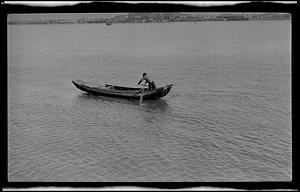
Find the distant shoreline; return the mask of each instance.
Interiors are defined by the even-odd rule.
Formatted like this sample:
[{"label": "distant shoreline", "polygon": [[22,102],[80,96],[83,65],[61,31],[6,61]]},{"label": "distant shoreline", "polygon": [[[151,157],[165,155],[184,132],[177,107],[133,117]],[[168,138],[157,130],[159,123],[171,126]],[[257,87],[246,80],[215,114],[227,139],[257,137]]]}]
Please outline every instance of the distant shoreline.
[{"label": "distant shoreline", "polygon": [[[211,22],[228,22],[245,21],[250,21],[248,22],[255,21],[290,21],[287,19],[270,19],[266,20],[238,20],[222,21],[218,20],[214,21],[183,21],[165,22],[151,22],[145,23],[141,22],[129,23],[122,22],[124,23],[118,23],[106,24],[106,25],[111,26],[109,25],[118,24],[156,24],[154,23],[158,24],[175,23],[193,23],[198,24],[196,23]],[[97,23],[93,22],[89,23],[90,22],[84,23],[77,23],[71,22],[69,23],[6,23],[9,25],[55,25],[72,24],[101,24],[105,25],[105,24],[106,23]]]},{"label": "distant shoreline", "polygon": [[193,22],[216,21],[231,21],[266,20],[291,20],[291,16],[286,13],[239,13],[200,14],[178,13],[128,13],[130,14],[117,15],[113,17],[109,18],[98,17],[96,18],[86,18],[72,19],[68,18],[60,19],[62,18],[54,19],[48,19],[42,18],[38,19],[26,20],[23,18],[19,20],[12,20],[7,22],[7,24],[17,25],[20,24],[24,25],[25,24],[75,24],[94,23],[105,24],[109,25],[119,23],[159,23],[182,22]]}]

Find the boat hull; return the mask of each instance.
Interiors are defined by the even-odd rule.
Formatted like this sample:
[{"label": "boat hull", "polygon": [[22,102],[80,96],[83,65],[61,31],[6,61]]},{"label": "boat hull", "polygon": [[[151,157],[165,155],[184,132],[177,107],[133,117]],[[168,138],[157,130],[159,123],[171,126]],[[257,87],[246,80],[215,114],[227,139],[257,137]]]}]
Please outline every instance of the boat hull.
[{"label": "boat hull", "polygon": [[151,100],[158,99],[167,95],[170,91],[172,87],[172,84],[152,90],[151,90],[144,88],[137,88],[125,87],[109,85],[100,86],[100,87],[91,86],[79,80],[72,81],[72,83],[79,89],[84,92],[92,94],[97,95],[108,97],[124,98],[129,99],[140,99],[142,95],[144,101],[145,100]]}]

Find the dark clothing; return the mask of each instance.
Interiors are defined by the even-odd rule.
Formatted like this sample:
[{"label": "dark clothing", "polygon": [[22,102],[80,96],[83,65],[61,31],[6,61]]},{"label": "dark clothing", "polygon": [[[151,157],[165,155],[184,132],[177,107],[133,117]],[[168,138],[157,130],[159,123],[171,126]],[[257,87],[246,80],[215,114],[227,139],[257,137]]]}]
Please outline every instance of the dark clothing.
[{"label": "dark clothing", "polygon": [[155,85],[154,81],[150,81],[152,82],[148,83],[148,88],[151,89],[156,89],[156,85]]}]

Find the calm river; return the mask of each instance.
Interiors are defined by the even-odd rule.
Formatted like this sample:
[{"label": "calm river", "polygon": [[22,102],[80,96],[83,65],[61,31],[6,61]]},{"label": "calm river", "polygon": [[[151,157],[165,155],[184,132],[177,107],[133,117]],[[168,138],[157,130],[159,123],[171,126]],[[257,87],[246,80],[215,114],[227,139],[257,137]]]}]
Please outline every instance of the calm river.
[{"label": "calm river", "polygon": [[[109,26],[99,24],[8,25],[8,181],[93,181],[97,182],[114,181],[200,181],[291,181],[292,177],[291,92],[291,21],[236,21],[229,22],[168,23],[130,24],[114,24]],[[176,84],[165,98],[154,101],[144,101],[143,105],[139,105],[134,101],[87,95],[76,88],[70,81],[76,79],[99,84],[107,83],[126,86],[136,86],[143,72],[149,73],[155,81],[158,87],[171,83]]]}]

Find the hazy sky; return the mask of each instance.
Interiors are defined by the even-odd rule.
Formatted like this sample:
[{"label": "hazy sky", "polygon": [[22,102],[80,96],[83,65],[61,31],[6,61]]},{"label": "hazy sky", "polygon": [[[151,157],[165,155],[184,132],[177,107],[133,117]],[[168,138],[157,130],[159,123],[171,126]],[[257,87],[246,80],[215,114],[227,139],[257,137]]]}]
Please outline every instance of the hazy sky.
[{"label": "hazy sky", "polygon": [[85,2],[86,3],[93,2],[91,1],[4,1],[4,3],[11,4],[19,4],[35,6],[54,6],[69,5],[73,5],[79,3]]},{"label": "hazy sky", "polygon": [[[127,3],[163,3],[182,4],[197,5],[201,6],[218,5],[226,5],[230,4],[243,3],[248,2],[246,1],[122,1],[120,2]],[[73,5],[79,3],[85,3],[94,2],[92,1],[4,1],[4,3],[11,4],[22,4],[34,6],[34,5],[39,6],[54,6],[69,5]],[[270,2],[289,3],[297,3],[297,1],[267,1]],[[115,2],[113,1],[106,1],[109,2]],[[251,2],[251,1],[247,1],[249,2]]]}]

